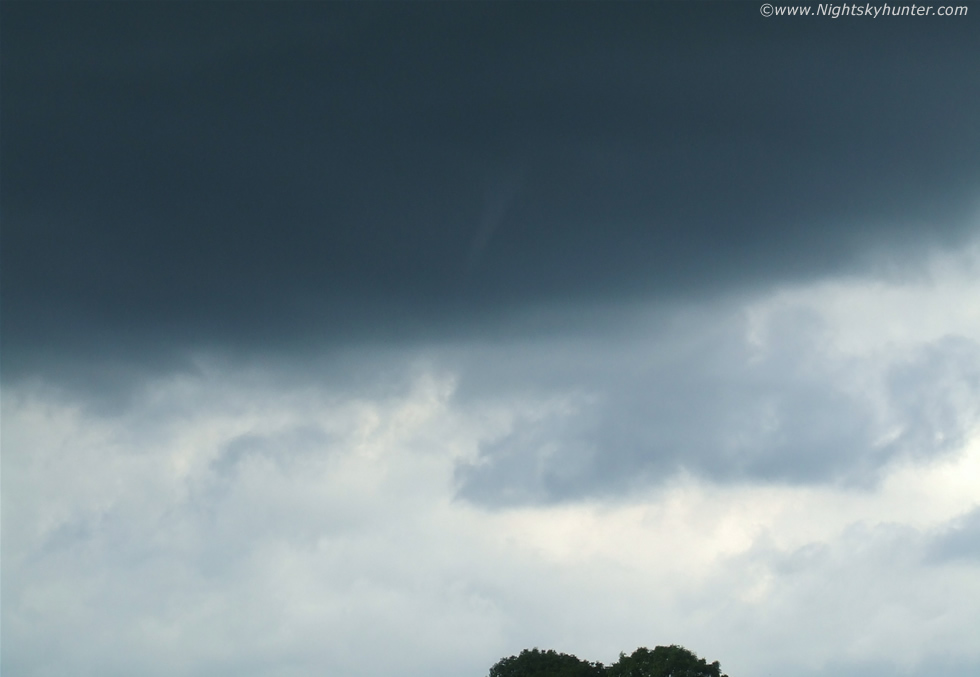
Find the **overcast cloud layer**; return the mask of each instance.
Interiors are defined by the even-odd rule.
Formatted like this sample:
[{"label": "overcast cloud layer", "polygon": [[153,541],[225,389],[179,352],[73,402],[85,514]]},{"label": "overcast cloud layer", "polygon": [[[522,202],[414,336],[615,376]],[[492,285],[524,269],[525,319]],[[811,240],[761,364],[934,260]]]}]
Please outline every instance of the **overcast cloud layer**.
[{"label": "overcast cloud layer", "polygon": [[872,255],[899,257],[926,244],[958,245],[975,224],[980,76],[974,18],[877,21],[763,21],[756,8],[740,3],[482,3],[139,5],[26,3],[5,6],[3,32],[4,337],[7,373],[50,368],[52,356],[162,352],[190,342],[256,347],[417,336],[453,336],[503,322],[514,310],[566,302],[660,298],[851,271]]},{"label": "overcast cloud layer", "polygon": [[80,3],[3,3],[0,25],[0,215],[2,219],[2,668],[11,675],[482,675],[499,658],[536,645],[608,662],[638,646],[680,643],[738,675],[974,675],[980,672],[980,236],[980,64],[976,17],[765,19],[753,3]]}]

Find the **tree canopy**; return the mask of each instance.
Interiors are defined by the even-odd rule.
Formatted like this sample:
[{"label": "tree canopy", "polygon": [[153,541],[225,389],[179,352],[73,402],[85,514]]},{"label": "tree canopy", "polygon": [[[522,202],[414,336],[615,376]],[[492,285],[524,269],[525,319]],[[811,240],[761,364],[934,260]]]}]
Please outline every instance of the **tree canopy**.
[{"label": "tree canopy", "polygon": [[678,645],[658,646],[652,651],[643,647],[639,648],[630,656],[621,653],[619,660],[608,668],[606,673],[608,677],[728,677],[721,673],[719,661],[708,664],[706,660],[697,656],[692,652]]},{"label": "tree canopy", "polygon": [[652,651],[642,646],[628,656],[623,652],[614,664],[605,667],[601,662],[592,662],[580,659],[575,656],[550,650],[542,651],[537,648],[522,651],[519,655],[503,658],[490,668],[489,677],[728,677],[721,672],[718,660],[710,663],[680,645],[656,646]]},{"label": "tree canopy", "polygon": [[606,673],[601,663],[592,663],[568,654],[558,653],[553,650],[542,651],[536,648],[530,650],[523,650],[519,655],[501,659],[490,669],[489,677],[605,677]]}]

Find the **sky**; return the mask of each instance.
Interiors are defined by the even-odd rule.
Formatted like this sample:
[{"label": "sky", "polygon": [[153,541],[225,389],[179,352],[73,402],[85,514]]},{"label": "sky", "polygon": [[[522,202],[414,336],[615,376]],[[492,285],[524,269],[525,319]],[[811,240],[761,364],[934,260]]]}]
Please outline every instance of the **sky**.
[{"label": "sky", "polygon": [[481,677],[499,659],[536,646],[608,663],[640,646],[682,644],[735,677],[980,675],[980,124],[978,17],[765,17],[756,2],[70,2],[4,2],[0,7],[0,557],[0,667],[14,675]]}]

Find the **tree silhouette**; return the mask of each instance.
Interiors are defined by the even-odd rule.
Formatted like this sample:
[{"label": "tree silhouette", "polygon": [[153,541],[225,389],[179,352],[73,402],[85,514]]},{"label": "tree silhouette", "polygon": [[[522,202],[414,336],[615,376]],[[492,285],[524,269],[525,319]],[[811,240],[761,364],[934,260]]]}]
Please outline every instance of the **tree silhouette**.
[{"label": "tree silhouette", "polygon": [[605,677],[605,671],[601,663],[592,663],[568,654],[558,653],[553,650],[541,651],[536,648],[530,650],[523,650],[519,655],[501,659],[490,669],[489,677]]},{"label": "tree silhouette", "polygon": [[721,673],[719,661],[708,664],[705,659],[700,658],[690,651],[678,645],[658,646],[652,651],[643,647],[639,648],[630,656],[621,653],[619,660],[607,669],[607,677],[728,677]]},{"label": "tree silhouette", "polygon": [[639,648],[628,656],[622,652],[617,662],[607,667],[601,663],[582,660],[575,656],[550,650],[542,651],[537,648],[522,651],[519,655],[503,658],[490,668],[489,677],[728,677],[721,672],[719,662],[709,663],[692,652],[678,645],[658,646],[652,651],[644,647]]}]

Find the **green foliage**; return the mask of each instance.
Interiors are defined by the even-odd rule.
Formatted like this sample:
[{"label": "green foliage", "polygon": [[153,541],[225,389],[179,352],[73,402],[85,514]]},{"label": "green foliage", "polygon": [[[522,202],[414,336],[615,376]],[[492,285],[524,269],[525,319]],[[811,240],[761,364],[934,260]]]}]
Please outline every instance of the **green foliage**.
[{"label": "green foliage", "polygon": [[519,655],[501,659],[489,670],[489,677],[728,677],[721,672],[719,662],[708,663],[690,651],[678,645],[658,646],[652,651],[644,647],[639,648],[629,656],[621,654],[617,662],[605,668],[602,663],[584,661],[572,655],[536,649],[522,651]]},{"label": "green foliage", "polygon": [[673,645],[668,647],[658,646],[652,651],[646,648],[639,648],[630,656],[622,654],[617,662],[608,668],[606,677],[728,677],[721,673],[718,661],[708,664],[705,659],[697,657],[694,653],[680,646]]},{"label": "green foliage", "polygon": [[536,648],[530,650],[524,650],[517,656],[512,656],[502,659],[490,669],[489,677],[605,677],[605,671],[601,663],[592,663],[580,659],[572,655],[556,652],[552,650],[542,651]]}]

